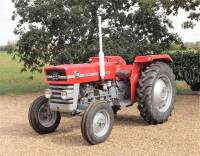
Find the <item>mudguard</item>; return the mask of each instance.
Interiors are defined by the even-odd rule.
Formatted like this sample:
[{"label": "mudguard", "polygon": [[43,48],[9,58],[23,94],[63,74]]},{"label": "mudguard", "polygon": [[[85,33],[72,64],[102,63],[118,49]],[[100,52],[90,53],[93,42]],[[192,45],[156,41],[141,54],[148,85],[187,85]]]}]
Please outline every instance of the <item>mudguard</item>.
[{"label": "mudguard", "polygon": [[162,54],[158,55],[154,55],[140,56],[136,56],[134,62],[132,66],[132,72],[130,78],[130,84],[131,100],[132,102],[136,102],[136,91],[138,83],[138,81],[143,70],[145,64],[152,63],[150,62],[160,61],[164,62],[169,63],[173,62],[172,58],[169,55],[165,54]]},{"label": "mudguard", "polygon": [[154,55],[140,56],[136,56],[134,62],[137,63],[145,63],[157,61],[162,61],[168,63],[170,63],[174,61],[172,59],[169,55],[165,54],[160,54],[158,55]]}]

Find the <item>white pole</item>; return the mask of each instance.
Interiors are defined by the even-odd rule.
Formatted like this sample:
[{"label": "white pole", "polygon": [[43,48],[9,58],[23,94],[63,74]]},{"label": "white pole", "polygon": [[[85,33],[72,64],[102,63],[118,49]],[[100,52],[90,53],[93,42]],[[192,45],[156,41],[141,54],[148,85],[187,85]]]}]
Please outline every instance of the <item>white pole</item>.
[{"label": "white pole", "polygon": [[102,27],[101,16],[98,16],[99,26],[99,42],[100,46],[99,57],[100,73],[100,76],[102,80],[104,80],[105,74],[105,65],[104,54],[103,50],[102,37]]}]

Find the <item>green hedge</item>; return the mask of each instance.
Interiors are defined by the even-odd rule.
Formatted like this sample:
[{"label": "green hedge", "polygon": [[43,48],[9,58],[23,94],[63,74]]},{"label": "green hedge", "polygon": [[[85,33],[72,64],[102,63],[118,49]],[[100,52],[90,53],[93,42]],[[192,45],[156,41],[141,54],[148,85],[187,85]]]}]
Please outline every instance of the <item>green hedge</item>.
[{"label": "green hedge", "polygon": [[174,61],[171,65],[176,76],[176,79],[179,80],[184,81],[189,85],[191,86],[191,89],[196,91],[200,90],[200,51],[170,51],[172,52],[167,52],[172,58]]}]

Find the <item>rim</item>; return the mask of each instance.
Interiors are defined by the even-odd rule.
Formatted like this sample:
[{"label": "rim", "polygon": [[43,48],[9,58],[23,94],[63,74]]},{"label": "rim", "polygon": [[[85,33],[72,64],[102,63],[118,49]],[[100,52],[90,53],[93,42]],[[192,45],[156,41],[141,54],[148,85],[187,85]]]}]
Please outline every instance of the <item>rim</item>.
[{"label": "rim", "polygon": [[38,116],[38,117],[40,124],[44,126],[45,127],[50,127],[54,125],[56,121],[57,117],[57,112],[51,111],[48,103],[43,104],[39,109]]},{"label": "rim", "polygon": [[103,136],[108,132],[110,125],[110,118],[109,114],[106,110],[102,110],[98,112],[97,112],[94,117],[93,122],[93,130],[94,134],[98,137],[102,137]]},{"label": "rim", "polygon": [[160,75],[156,81],[154,86],[153,93],[153,105],[154,103],[156,107],[159,112],[166,112],[169,108],[171,104],[172,98],[172,85],[170,79],[165,75]]}]

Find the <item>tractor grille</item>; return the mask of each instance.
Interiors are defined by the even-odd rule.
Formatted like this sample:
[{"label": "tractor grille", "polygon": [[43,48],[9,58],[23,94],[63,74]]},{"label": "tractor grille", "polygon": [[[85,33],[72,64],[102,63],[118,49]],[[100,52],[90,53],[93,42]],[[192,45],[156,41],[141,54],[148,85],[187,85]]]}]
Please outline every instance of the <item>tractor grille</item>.
[{"label": "tractor grille", "polygon": [[57,70],[53,69],[54,70],[50,69],[46,71],[48,81],[60,81],[67,80],[67,76],[66,75],[65,70],[61,69],[55,69]]},{"label": "tractor grille", "polygon": [[52,104],[73,104],[73,97],[68,97],[68,98],[67,100],[63,100],[61,97],[61,91],[64,90],[71,90],[73,93],[74,89],[74,85],[49,85],[49,89],[51,89],[52,93],[52,95],[49,101],[51,105]]}]

